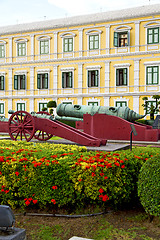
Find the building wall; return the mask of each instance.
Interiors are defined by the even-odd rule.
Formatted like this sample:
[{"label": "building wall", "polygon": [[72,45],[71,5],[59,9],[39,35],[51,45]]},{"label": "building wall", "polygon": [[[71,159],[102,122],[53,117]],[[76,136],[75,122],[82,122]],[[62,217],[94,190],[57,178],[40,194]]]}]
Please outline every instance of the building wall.
[{"label": "building wall", "polygon": [[[45,104],[51,100],[55,100],[58,104],[62,102],[70,102],[74,104],[82,104],[87,105],[92,103],[103,106],[105,105],[116,106],[116,104],[125,103],[130,108],[141,114],[144,114],[142,98],[147,95],[151,101],[153,94],[160,94],[159,83],[158,79],[156,84],[146,84],[146,73],[149,66],[151,71],[155,67],[154,71],[159,71],[155,74],[159,77],[160,57],[160,36],[157,43],[147,44],[147,29],[158,29],[158,37],[160,33],[159,29],[160,25],[160,14],[153,17],[147,16],[132,17],[127,19],[88,24],[59,28],[24,31],[20,33],[14,32],[11,34],[3,33],[0,38],[0,45],[4,46],[5,56],[0,57],[0,76],[4,76],[4,89],[0,90],[0,104],[4,104],[4,113],[6,117],[9,117],[8,112],[9,109],[17,110],[17,104],[22,104],[28,112],[35,111],[39,111],[39,104]],[[114,46],[114,37],[115,31],[119,37],[123,33],[127,33],[128,46]],[[37,76],[48,74],[48,84],[47,88],[37,89]],[[18,76],[25,75],[25,85],[24,89],[15,89],[14,76]],[[123,84],[117,87],[117,74],[122,74],[122,69],[126,69],[127,73],[127,85]],[[72,87],[63,86],[62,81],[62,74],[65,79],[69,71],[72,73]],[[88,72],[98,74],[98,86],[95,81],[90,87],[88,80],[89,76]],[[91,42],[91,37],[95,38],[95,36],[99,36],[99,43],[93,42],[99,46],[94,49],[89,49],[89,39]],[[72,38],[72,51],[64,51],[64,42]],[[23,45],[23,42],[26,46],[24,55],[17,56],[18,44]],[[45,54],[40,52],[40,43],[48,40],[48,43]]]}]

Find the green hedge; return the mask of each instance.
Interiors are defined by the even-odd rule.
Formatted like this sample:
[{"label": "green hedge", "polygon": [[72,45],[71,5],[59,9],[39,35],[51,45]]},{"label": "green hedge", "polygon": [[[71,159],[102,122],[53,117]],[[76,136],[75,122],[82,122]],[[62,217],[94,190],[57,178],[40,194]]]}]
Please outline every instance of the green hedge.
[{"label": "green hedge", "polygon": [[141,203],[143,206],[146,212],[154,216],[160,216],[160,156],[156,156],[151,159],[150,159],[144,164],[143,165],[140,171],[138,183],[138,194],[140,198]]},{"label": "green hedge", "polygon": [[124,150],[119,152],[87,152],[86,147],[81,147],[69,145],[61,145],[42,143],[30,143],[22,142],[2,141],[0,151],[0,204],[8,204],[13,208],[25,208],[34,207],[43,209],[47,207],[51,208],[56,206],[59,207],[81,207],[92,204],[102,207],[112,206],[114,207],[121,206],[132,201],[133,197],[137,199],[137,184],[139,171],[143,163],[157,153],[155,149],[145,148],[136,148],[132,151],[128,150]]}]

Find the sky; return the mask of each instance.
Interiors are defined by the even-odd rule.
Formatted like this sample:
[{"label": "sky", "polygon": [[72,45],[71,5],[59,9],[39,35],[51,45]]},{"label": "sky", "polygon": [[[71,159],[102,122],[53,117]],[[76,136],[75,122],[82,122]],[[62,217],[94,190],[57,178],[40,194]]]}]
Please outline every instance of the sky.
[{"label": "sky", "polygon": [[159,3],[160,5],[160,0],[77,0],[20,0],[0,0],[1,13],[0,14],[0,26],[3,26],[31,22],[47,20],[54,19],[69,17],[79,15],[110,11],[122,9],[127,8]]}]

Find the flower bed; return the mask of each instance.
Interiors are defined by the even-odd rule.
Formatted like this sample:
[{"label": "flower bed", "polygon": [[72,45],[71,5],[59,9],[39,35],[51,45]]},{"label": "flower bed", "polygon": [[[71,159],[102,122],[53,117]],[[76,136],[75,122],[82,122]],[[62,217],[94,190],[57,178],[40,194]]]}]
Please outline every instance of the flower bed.
[{"label": "flower bed", "polygon": [[0,204],[7,204],[14,208],[44,208],[48,207],[81,206],[88,204],[95,204],[101,206],[106,206],[110,205],[115,206],[130,202],[132,198],[137,196],[137,186],[138,174],[143,163],[149,158],[160,153],[160,149],[144,148],[135,148],[133,151],[127,150],[116,152],[87,152],[86,147],[81,147],[69,145],[40,143],[15,142],[6,140],[1,142],[0,155]]}]

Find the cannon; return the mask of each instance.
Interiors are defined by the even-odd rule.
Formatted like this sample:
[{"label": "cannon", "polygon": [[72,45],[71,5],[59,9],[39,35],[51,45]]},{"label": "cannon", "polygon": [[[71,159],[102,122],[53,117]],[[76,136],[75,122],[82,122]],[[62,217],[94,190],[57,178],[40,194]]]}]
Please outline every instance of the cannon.
[{"label": "cannon", "polygon": [[146,115],[140,115],[127,107],[117,107],[99,106],[89,106],[81,105],[63,104],[59,104],[56,109],[57,113],[56,119],[59,120],[61,119],[75,121],[75,120],[79,121],[83,121],[83,115],[87,113],[91,115],[92,116],[97,113],[99,114],[103,114],[115,116],[119,117],[128,121],[133,122],[136,120],[143,118]]},{"label": "cannon", "polygon": [[43,112],[43,111],[35,113],[36,112],[29,113],[25,111],[18,111],[8,110],[11,115],[9,119],[5,118],[4,116],[0,118],[0,132],[8,132],[12,140],[19,140],[17,139],[23,140],[30,141],[33,137],[37,139],[37,140],[44,141],[48,140],[54,135],[64,138],[82,145],[89,146],[95,146],[106,145],[106,141],[105,139],[101,139],[94,137],[89,134],[80,131],[54,119],[54,117],[47,112]]}]

